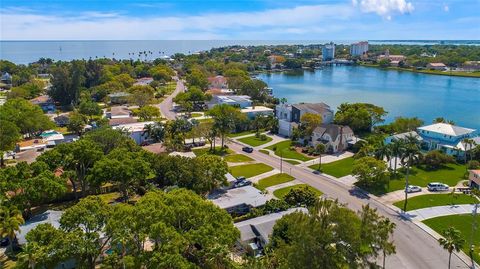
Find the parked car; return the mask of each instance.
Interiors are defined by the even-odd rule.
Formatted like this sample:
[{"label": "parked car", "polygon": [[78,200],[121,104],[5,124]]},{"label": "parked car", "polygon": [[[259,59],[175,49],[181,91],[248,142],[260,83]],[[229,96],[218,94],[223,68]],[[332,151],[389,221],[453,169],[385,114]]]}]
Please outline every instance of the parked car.
[{"label": "parked car", "polygon": [[449,186],[445,184],[437,182],[431,182],[433,183],[428,183],[427,188],[428,190],[433,192],[434,191],[445,191],[449,190]]},{"label": "parked car", "polygon": [[406,189],[406,192],[409,193],[421,192],[422,191],[421,187],[413,185],[408,185]]},{"label": "parked car", "polygon": [[233,184],[233,188],[237,188],[247,186],[252,185],[252,182],[245,179],[247,178],[243,177],[239,177]]},{"label": "parked car", "polygon": [[321,174],[322,173],[318,170],[313,170],[313,173],[317,175]]},{"label": "parked car", "polygon": [[242,151],[249,153],[252,153],[253,152],[253,148],[251,147],[244,147],[243,146]]}]

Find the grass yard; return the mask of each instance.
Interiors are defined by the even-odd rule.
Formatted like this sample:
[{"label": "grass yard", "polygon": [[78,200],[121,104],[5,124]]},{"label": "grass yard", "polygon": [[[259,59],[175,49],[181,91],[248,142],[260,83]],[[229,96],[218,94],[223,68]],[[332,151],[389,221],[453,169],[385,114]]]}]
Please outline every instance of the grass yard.
[{"label": "grass yard", "polygon": [[[245,131],[236,133],[231,133],[227,135],[228,137],[232,138],[236,137],[245,136],[250,134],[254,134],[257,133],[253,130],[247,130],[249,131]],[[261,132],[264,130],[260,130]]]},{"label": "grass yard", "polygon": [[203,119],[199,119],[198,122],[201,123],[212,123],[215,121],[211,118],[205,118]]},{"label": "grass yard", "polygon": [[322,192],[306,184],[300,184],[292,186],[291,186],[279,189],[274,191],[274,196],[280,199],[283,199],[288,193],[291,189],[304,188],[305,186],[310,190],[311,190],[317,194],[319,196],[323,194]]},{"label": "grass yard", "polygon": [[[347,158],[336,161],[330,163],[322,164],[321,167],[322,172],[335,177],[338,178],[348,175],[352,173],[353,164],[354,162],[354,158],[352,157],[348,157],[350,158]],[[318,169],[318,163],[310,166],[308,166],[312,169]]]},{"label": "grass yard", "polygon": [[265,164],[261,163],[258,163],[254,164],[250,164],[234,166],[229,168],[230,173],[235,177],[243,176],[247,178],[248,178],[268,172],[273,170],[273,168]]},{"label": "grass yard", "polygon": [[[465,179],[464,177],[466,169],[464,165],[454,164],[448,164],[443,168],[436,170],[431,171],[427,170],[417,167],[413,167],[410,172],[409,181],[409,185],[416,185],[426,187],[428,183],[433,182],[440,182],[448,185],[452,187],[456,185],[460,181]],[[394,179],[390,181],[389,192],[397,190],[403,189],[405,185],[405,176],[402,170],[398,179]]]},{"label": "grass yard", "polygon": [[292,142],[291,140],[287,140],[275,144],[268,147],[265,149],[269,149],[275,152],[275,155],[280,156],[284,157],[283,158],[300,160],[301,161],[307,161],[312,159],[314,159],[290,149]]},{"label": "grass yard", "polygon": [[286,160],[284,161],[293,165],[297,165],[302,163],[301,162],[293,160]]},{"label": "grass yard", "polygon": [[254,135],[243,138],[237,140],[253,147],[259,146],[267,143],[273,140],[271,137],[266,136],[266,140],[262,140],[259,138],[255,137],[255,135]]},{"label": "grass yard", "polygon": [[210,154],[219,156],[223,156],[234,153],[233,152],[233,151],[229,149],[223,149],[223,151],[220,150],[222,149],[218,146],[217,148],[216,146],[214,152],[210,152],[210,147],[192,149],[192,151],[197,157],[206,154]]},{"label": "grass yard", "polygon": [[258,151],[264,154],[268,155],[271,153],[267,150],[261,149]]},{"label": "grass yard", "polygon": [[[473,217],[469,214],[464,215],[454,215],[444,216],[425,220],[422,222],[440,234],[447,228],[452,227],[460,231],[466,242],[462,249],[465,253],[465,254],[469,255],[470,246],[469,244],[472,233],[472,225]],[[477,229],[474,239],[475,250],[474,251],[474,259],[478,264],[480,261],[480,231]],[[447,251],[445,251],[445,255],[449,255]]]},{"label": "grass yard", "polygon": [[113,193],[109,193],[97,195],[102,201],[108,204],[108,203],[115,202],[116,199],[120,198],[121,194],[117,192],[111,192]]},{"label": "grass yard", "polygon": [[197,113],[193,112],[192,114],[191,112],[191,117],[194,118],[202,117],[204,114],[202,113]]},{"label": "grass yard", "polygon": [[253,161],[253,159],[245,155],[241,154],[234,154],[226,156],[225,155],[224,160],[227,162],[235,163],[246,162]]},{"label": "grass yard", "polygon": [[[407,211],[437,206],[444,206],[454,204],[468,204],[475,203],[476,199],[468,195],[464,194],[459,194],[455,199],[449,194],[427,194],[413,197],[408,199],[407,207]],[[403,210],[404,199],[400,201],[396,202],[393,205]]]},{"label": "grass yard", "polygon": [[287,174],[283,173],[279,173],[269,177],[259,180],[257,184],[256,185],[257,189],[264,190],[268,187],[277,185],[291,181],[295,179],[295,178]]}]

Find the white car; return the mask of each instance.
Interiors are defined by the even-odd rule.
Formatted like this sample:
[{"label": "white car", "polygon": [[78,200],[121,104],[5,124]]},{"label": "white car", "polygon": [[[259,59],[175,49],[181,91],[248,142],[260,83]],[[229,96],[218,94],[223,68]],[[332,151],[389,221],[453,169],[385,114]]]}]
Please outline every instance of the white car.
[{"label": "white car", "polygon": [[432,182],[427,185],[427,189],[430,191],[434,192],[435,191],[447,191],[449,190],[449,186],[445,184],[437,182]]},{"label": "white car", "polygon": [[409,193],[421,192],[422,191],[421,187],[413,185],[408,185],[406,189],[406,192]]}]

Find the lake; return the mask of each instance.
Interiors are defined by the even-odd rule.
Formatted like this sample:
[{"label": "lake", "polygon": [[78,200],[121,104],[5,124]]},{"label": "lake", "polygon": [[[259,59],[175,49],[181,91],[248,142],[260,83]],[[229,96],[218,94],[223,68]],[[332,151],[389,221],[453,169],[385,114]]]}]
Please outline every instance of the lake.
[{"label": "lake", "polygon": [[384,70],[370,67],[354,66],[334,66],[314,71],[306,71],[264,74],[259,75],[258,78],[266,82],[273,90],[273,94],[279,98],[287,98],[289,103],[308,102],[325,102],[334,109],[343,102],[367,102],[384,107],[389,113],[386,118],[387,123],[398,116],[413,117],[417,116],[429,124],[437,117],[443,117],[465,127],[480,129],[480,79],[476,78],[455,77],[423,74],[404,71]]}]

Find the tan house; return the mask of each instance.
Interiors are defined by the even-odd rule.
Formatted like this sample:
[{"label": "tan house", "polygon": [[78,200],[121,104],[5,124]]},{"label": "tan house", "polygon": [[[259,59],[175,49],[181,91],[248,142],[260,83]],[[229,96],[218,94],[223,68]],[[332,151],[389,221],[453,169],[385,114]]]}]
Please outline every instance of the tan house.
[{"label": "tan house", "polygon": [[469,186],[476,189],[480,189],[480,170],[469,170]]},{"label": "tan house", "polygon": [[428,63],[426,67],[427,67],[427,69],[443,71],[447,69],[447,66],[443,63]]},{"label": "tan house", "polygon": [[220,75],[216,75],[218,76],[208,78],[209,85],[209,89],[227,89],[228,87],[228,82],[226,77]]},{"label": "tan house", "polygon": [[320,143],[325,144],[327,153],[335,153],[343,151],[347,149],[350,141],[356,140],[355,139],[354,133],[349,126],[345,126],[333,124],[322,124],[322,125],[314,129],[311,138],[310,145],[314,147]]}]

